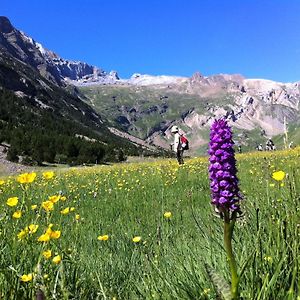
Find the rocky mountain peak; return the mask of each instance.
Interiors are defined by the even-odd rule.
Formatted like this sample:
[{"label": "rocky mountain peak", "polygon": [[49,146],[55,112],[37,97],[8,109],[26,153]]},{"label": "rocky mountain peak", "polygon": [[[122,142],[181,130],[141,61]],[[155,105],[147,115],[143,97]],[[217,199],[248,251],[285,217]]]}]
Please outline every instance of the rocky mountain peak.
[{"label": "rocky mountain peak", "polygon": [[0,48],[4,50],[9,55],[28,64],[39,72],[43,77],[56,84],[61,86],[65,86],[65,82],[78,83],[89,83],[98,81],[102,83],[112,83],[116,80],[118,80],[118,76],[116,72],[113,72],[109,75],[101,69],[83,62],[67,60],[60,57],[55,53],[45,48],[39,43],[23,32],[17,29],[15,29],[7,17],[2,16],[0,19]]},{"label": "rocky mountain peak", "polygon": [[0,16],[0,32],[5,33],[9,33],[13,31],[14,29],[14,28],[8,18],[4,16]]},{"label": "rocky mountain peak", "polygon": [[191,78],[191,81],[199,81],[205,77],[198,71],[194,73]]},{"label": "rocky mountain peak", "polygon": [[120,78],[117,72],[118,71],[111,71],[109,74],[110,77],[116,80],[120,80]]}]

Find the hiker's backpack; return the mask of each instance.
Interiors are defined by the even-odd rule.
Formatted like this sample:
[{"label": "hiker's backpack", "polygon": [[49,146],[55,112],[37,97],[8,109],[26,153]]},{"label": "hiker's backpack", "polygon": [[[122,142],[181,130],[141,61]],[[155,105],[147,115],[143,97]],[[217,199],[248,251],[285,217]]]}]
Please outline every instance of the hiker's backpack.
[{"label": "hiker's backpack", "polygon": [[188,150],[189,148],[189,142],[187,138],[183,135],[181,135],[180,138],[181,148],[184,150]]}]

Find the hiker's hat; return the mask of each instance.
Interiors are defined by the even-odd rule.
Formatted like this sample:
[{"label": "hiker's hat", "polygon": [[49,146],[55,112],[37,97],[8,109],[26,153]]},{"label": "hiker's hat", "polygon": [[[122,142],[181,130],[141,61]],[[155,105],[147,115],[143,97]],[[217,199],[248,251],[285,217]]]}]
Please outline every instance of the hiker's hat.
[{"label": "hiker's hat", "polygon": [[172,126],[171,131],[171,133],[175,133],[179,131],[178,126]]}]

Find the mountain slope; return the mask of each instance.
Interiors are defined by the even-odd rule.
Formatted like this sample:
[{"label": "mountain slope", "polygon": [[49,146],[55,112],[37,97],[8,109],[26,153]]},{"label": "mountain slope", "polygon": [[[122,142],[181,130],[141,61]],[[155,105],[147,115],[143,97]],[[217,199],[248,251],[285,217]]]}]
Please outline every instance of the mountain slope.
[{"label": "mountain slope", "polygon": [[[129,153],[138,153],[138,148],[131,143],[111,133],[100,116],[77,97],[70,94],[65,90],[47,81],[33,69],[1,52],[0,59],[0,118],[1,140],[11,144],[11,151],[17,155],[27,156],[40,163],[44,160],[51,162],[57,161],[64,162],[75,162],[79,163],[106,160],[113,160],[118,157],[119,149]],[[85,150],[90,148],[89,153]]]},{"label": "mountain slope", "polygon": [[81,86],[80,90],[87,96],[87,103],[103,114],[114,126],[118,126],[131,134],[163,147],[167,148],[171,138],[170,129],[173,124],[178,124],[191,140],[191,153],[203,153],[208,140],[209,127],[214,118],[224,117],[229,120],[236,133],[236,142],[242,145],[246,149],[254,149],[256,144],[265,142],[267,138],[278,135],[283,133],[287,124],[298,124],[300,117],[299,109],[300,95],[299,83],[281,83],[260,79],[246,79],[239,75],[231,75],[223,74],[206,77],[196,72],[191,78],[154,77],[146,75],[136,78],[135,77],[121,84],[107,85],[97,85]]},{"label": "mountain slope", "polygon": [[61,58],[53,52],[44,48],[40,43],[38,43],[21,31],[20,31],[13,27],[8,18],[0,15],[0,49],[9,53],[15,58],[29,65],[39,72],[42,76],[53,83],[63,86],[68,82],[81,80],[83,82],[91,82],[95,81],[100,82],[111,82],[118,79],[118,76],[116,72],[111,72],[108,74],[101,69],[83,62],[72,61]]},{"label": "mountain slope", "polygon": [[11,144],[9,155],[13,160],[17,160],[17,156],[22,156],[39,163],[45,160],[52,162],[54,161],[79,163],[121,159],[127,154],[137,154],[147,148],[131,142],[127,139],[114,134],[108,128],[105,120],[79,97],[82,96],[76,88],[65,84],[62,77],[64,73],[60,71],[58,81],[53,74],[46,76],[41,71],[41,65],[49,67],[49,60],[45,56],[50,56],[51,52],[42,53],[39,45],[30,38],[26,39],[22,33],[14,28],[7,18],[0,17],[0,117],[1,141]]}]

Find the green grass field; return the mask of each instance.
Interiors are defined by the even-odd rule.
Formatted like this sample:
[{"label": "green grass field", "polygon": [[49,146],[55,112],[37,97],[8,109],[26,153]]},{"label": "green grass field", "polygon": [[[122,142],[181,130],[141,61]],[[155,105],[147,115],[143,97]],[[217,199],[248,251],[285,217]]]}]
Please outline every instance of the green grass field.
[{"label": "green grass field", "polygon": [[[1,180],[0,231],[0,299],[35,299],[40,289],[48,299],[220,299],[206,269],[215,270],[229,282],[230,274],[223,246],[223,235],[222,220],[214,216],[210,201],[210,194],[206,158],[188,160],[181,168],[172,160],[73,169],[56,173],[53,178],[46,179],[39,172],[32,183],[20,183],[12,177]],[[241,191],[245,197],[242,207],[245,216],[237,221],[233,245],[240,272],[245,267],[240,280],[240,290],[242,299],[300,299],[299,258],[300,214],[299,208],[300,186],[300,148],[287,152],[243,154],[237,157]],[[272,177],[273,171],[283,170],[286,175],[282,182],[275,181]]]}]

